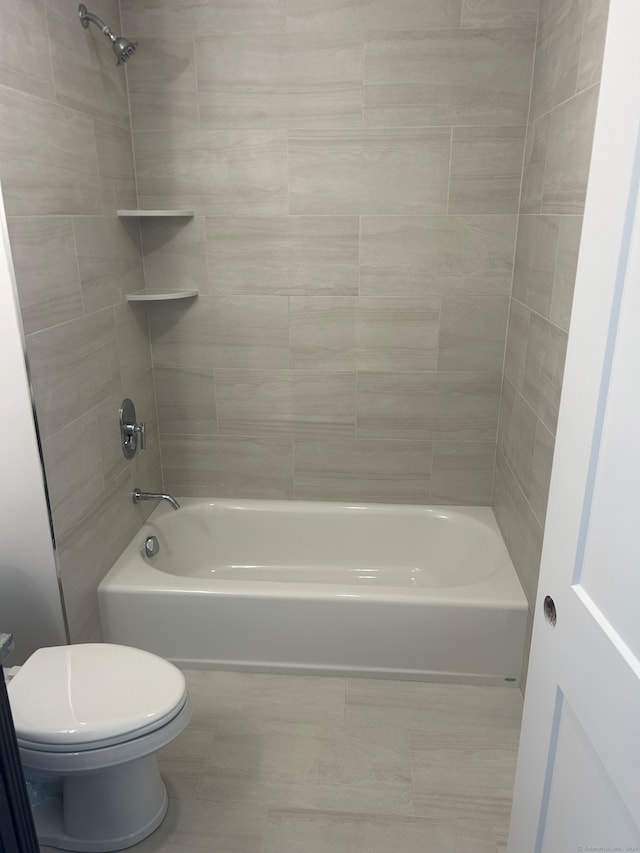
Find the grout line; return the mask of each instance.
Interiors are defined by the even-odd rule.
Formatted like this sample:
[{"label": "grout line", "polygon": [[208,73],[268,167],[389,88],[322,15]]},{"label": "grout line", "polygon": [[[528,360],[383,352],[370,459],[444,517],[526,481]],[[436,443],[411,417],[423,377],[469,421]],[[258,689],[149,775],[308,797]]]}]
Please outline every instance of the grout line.
[{"label": "grout line", "polygon": [[516,303],[521,306],[532,314],[539,318],[543,321],[564,334],[568,336],[568,330],[558,325],[551,320],[528,305],[514,297],[511,297],[511,301]]}]

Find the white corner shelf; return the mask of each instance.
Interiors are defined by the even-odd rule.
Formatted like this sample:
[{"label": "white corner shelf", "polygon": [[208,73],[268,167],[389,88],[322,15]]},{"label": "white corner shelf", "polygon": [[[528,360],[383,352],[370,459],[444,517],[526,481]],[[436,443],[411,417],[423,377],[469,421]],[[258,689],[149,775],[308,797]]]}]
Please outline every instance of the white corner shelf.
[{"label": "white corner shelf", "polygon": [[164,217],[193,217],[196,212],[192,210],[166,209],[150,210],[138,209],[121,209],[116,211],[119,217],[155,218]]},{"label": "white corner shelf", "polygon": [[176,289],[172,290],[166,289],[150,289],[152,288],[133,292],[127,295],[127,301],[132,302],[153,302],[174,300],[192,298],[198,296],[199,292],[196,288],[186,289]]}]

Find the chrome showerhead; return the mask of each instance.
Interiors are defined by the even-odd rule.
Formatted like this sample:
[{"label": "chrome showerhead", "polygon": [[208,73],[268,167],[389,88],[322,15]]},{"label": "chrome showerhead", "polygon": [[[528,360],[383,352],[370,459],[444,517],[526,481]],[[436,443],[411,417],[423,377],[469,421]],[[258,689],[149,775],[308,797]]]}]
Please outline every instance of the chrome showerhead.
[{"label": "chrome showerhead", "polygon": [[116,38],[112,45],[115,54],[117,58],[117,65],[121,64],[127,61],[133,54],[137,48],[137,44],[130,41],[124,37],[121,36]]},{"label": "chrome showerhead", "polygon": [[127,61],[136,50],[137,44],[132,42],[121,36],[116,36],[108,25],[107,25],[95,14],[88,12],[85,4],[80,4],[78,8],[79,17],[82,25],[85,29],[89,27],[89,23],[93,22],[110,40],[119,65]]}]

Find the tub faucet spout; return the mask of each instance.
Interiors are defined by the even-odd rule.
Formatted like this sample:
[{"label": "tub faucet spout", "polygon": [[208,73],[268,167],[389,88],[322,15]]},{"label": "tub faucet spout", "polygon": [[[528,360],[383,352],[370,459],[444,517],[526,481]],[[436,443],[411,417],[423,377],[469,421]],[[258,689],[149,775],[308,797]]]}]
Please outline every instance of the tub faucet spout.
[{"label": "tub faucet spout", "polygon": [[169,494],[144,492],[137,488],[136,487],[132,493],[133,504],[136,504],[144,500],[162,500],[168,502],[174,510],[178,510],[180,508],[180,504]]}]

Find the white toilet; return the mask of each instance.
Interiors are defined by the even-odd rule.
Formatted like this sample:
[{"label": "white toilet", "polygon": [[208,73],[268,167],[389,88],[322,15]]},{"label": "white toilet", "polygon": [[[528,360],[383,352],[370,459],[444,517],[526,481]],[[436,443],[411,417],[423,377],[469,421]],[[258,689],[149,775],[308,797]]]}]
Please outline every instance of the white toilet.
[{"label": "white toilet", "polygon": [[182,732],[191,717],[191,708],[183,674],[173,664],[143,650],[111,644],[85,644],[38,649],[23,665],[7,685],[25,777],[28,784],[39,843],[55,847],[85,852],[119,850],[135,844],[155,830],[165,816],[169,798],[158,771],[155,753]]}]

